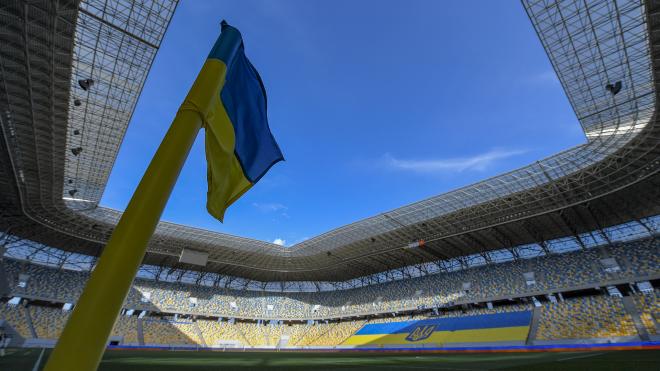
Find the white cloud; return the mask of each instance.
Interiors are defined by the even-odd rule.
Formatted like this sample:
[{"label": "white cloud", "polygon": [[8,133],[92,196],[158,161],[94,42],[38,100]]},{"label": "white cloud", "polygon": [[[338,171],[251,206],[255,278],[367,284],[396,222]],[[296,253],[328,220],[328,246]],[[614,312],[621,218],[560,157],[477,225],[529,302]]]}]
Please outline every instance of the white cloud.
[{"label": "white cloud", "polygon": [[253,203],[252,205],[259,210],[264,213],[283,211],[288,209],[285,205],[278,203]]},{"label": "white cloud", "polygon": [[286,241],[285,240],[280,238],[276,238],[273,242],[275,244],[280,246],[284,246],[286,243]]},{"label": "white cloud", "polygon": [[419,160],[398,159],[389,154],[384,154],[384,161],[386,166],[394,169],[422,173],[459,172],[470,170],[478,171],[482,171],[500,160],[525,153],[527,151],[521,150],[508,150],[494,149],[484,153],[469,157],[463,157],[439,159]]}]

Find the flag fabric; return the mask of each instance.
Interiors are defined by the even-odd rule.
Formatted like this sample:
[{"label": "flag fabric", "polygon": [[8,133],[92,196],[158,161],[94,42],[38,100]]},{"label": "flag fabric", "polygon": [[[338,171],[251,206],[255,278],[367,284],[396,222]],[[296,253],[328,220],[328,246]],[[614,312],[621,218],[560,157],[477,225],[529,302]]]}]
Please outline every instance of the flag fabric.
[{"label": "flag fabric", "polygon": [[462,317],[446,317],[418,320],[365,325],[342,344],[346,345],[376,347],[390,346],[394,345],[407,346],[414,344],[430,344],[443,345],[455,343],[463,344],[477,342],[524,342],[528,336],[532,315],[531,311],[486,314]]},{"label": "flag fabric", "polygon": [[216,42],[180,110],[193,110],[199,113],[202,118],[206,134],[205,139],[208,184],[207,211],[222,222],[226,209],[257,182],[276,163],[283,160],[283,156],[269,128],[267,116],[267,96],[261,77],[245,55],[243,40],[239,31],[223,21],[220,35]]}]

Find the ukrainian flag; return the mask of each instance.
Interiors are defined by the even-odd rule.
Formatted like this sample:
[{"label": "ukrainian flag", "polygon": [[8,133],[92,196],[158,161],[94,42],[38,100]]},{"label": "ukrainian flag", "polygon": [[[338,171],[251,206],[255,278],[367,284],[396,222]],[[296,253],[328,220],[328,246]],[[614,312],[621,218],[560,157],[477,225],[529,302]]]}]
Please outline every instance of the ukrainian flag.
[{"label": "ukrainian flag", "polygon": [[414,344],[433,344],[438,345],[465,343],[495,343],[499,342],[516,343],[524,343],[527,338],[533,312],[527,311],[489,314],[461,317],[443,317],[424,320],[371,324],[366,325],[345,341],[342,345],[378,347],[388,345],[408,346]]},{"label": "ukrainian flag", "polygon": [[283,156],[269,128],[267,117],[267,100],[265,88],[259,74],[244,53],[244,46],[240,32],[223,21],[221,33],[209,55],[199,75],[180,109],[196,111],[201,115],[206,134],[205,140],[208,184],[207,211],[222,222],[226,209],[261,178],[276,163],[283,160]]}]

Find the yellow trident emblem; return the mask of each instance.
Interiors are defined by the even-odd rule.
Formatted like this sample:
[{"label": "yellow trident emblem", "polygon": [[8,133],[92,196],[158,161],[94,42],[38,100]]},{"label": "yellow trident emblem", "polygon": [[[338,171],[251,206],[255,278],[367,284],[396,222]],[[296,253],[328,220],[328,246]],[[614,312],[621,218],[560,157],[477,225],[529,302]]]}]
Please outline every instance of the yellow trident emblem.
[{"label": "yellow trident emblem", "polygon": [[433,333],[435,329],[435,325],[428,325],[426,326],[418,326],[411,332],[409,334],[406,338],[407,341],[415,342],[418,341],[423,340],[427,338]]}]

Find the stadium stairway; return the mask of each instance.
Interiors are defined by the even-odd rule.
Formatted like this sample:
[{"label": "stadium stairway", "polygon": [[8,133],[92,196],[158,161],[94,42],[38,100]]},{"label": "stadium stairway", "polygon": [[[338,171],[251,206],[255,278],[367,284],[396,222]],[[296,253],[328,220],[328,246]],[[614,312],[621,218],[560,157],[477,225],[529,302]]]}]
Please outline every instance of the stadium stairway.
[{"label": "stadium stairway", "polygon": [[634,302],[633,298],[629,296],[622,297],[623,306],[627,313],[632,317],[634,325],[642,341],[650,341],[650,337],[645,327],[642,322],[639,312]]},{"label": "stadium stairway", "polygon": [[143,324],[142,318],[138,318],[137,321],[137,334],[139,345],[145,345],[144,337]]},{"label": "stadium stairway", "polygon": [[289,334],[282,334],[276,346],[277,349],[281,349],[287,347],[290,336]]},{"label": "stadium stairway", "polygon": [[38,336],[33,324],[32,318],[29,310],[27,306],[23,306],[25,307],[22,307],[25,312],[26,321],[31,334],[32,338],[38,338]]},{"label": "stadium stairway", "polygon": [[[2,263],[2,259],[0,259],[0,296],[9,296],[11,291],[7,276],[5,272],[4,266]],[[0,247],[0,256],[4,255],[4,252],[2,251],[3,247]]]},{"label": "stadium stairway", "polygon": [[3,332],[11,339],[7,345],[6,343],[6,347],[18,347],[22,345],[25,341],[18,331],[16,331],[10,323],[4,320],[0,319],[0,332]]},{"label": "stadium stairway", "polygon": [[535,339],[536,339],[536,335],[538,330],[541,314],[541,308],[539,307],[534,307],[533,311],[532,312],[532,317],[530,325],[530,328],[527,339],[525,343],[527,345],[532,345]]},{"label": "stadium stairway", "polygon": [[331,324],[327,324],[325,331],[321,333],[316,337],[312,339],[308,343],[307,345],[311,345],[312,344],[316,341],[325,337],[330,333],[334,326],[335,327],[339,325],[334,323],[333,323]]},{"label": "stadium stairway", "polygon": [[302,333],[300,337],[297,341],[297,343],[292,344],[296,346],[301,346],[305,344],[302,344],[302,340],[307,338],[307,335],[311,330],[312,325],[310,325],[308,324],[305,328],[303,333]]},{"label": "stadium stairway", "polygon": [[242,344],[245,346],[247,346],[246,345],[251,347],[254,346],[245,335],[240,326],[237,326],[236,329],[239,334],[243,340]]},{"label": "stadium stairway", "polygon": [[269,334],[265,331],[264,327],[266,326],[257,326],[257,332],[261,332],[260,337],[261,337],[265,339],[265,344],[270,344],[271,340]]},{"label": "stadium stairway", "polygon": [[200,343],[203,347],[207,347],[208,346],[205,340],[202,332],[196,320],[195,322],[194,320],[193,324],[194,329],[199,339]]}]

